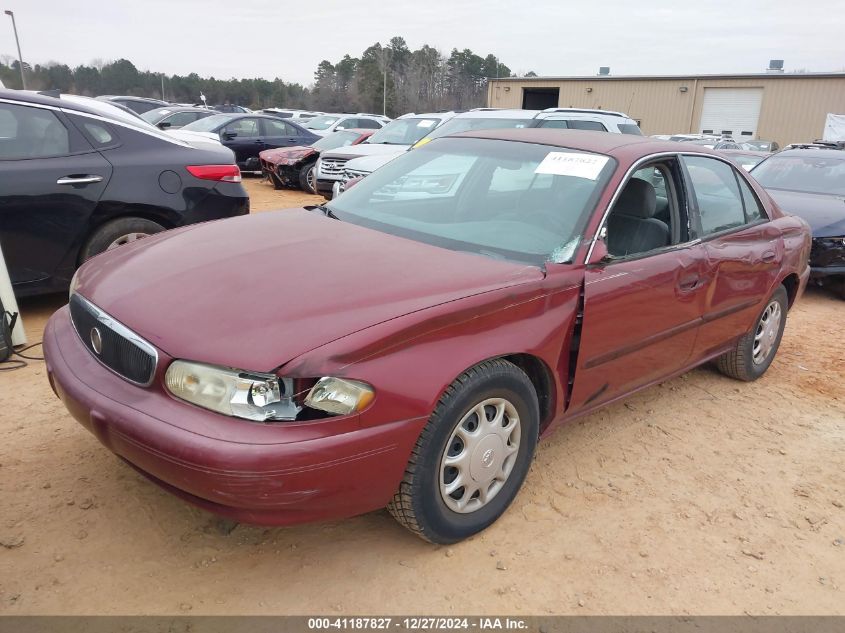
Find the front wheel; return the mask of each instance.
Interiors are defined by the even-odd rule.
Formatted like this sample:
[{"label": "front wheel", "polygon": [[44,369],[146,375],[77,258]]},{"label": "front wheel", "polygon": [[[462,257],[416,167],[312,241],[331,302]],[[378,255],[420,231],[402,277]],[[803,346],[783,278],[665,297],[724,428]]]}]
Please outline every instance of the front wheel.
[{"label": "front wheel", "polygon": [[300,187],[304,192],[312,194],[317,193],[316,188],[316,163],[312,163],[305,166],[299,171],[299,181]]},{"label": "front wheel", "polygon": [[539,410],[537,394],[528,376],[511,362],[496,358],[481,364],[464,373],[445,391],[414,448],[403,479],[388,509],[401,524],[422,538],[434,543],[449,544],[466,538],[490,526],[510,505],[526,477],[538,438]]},{"label": "front wheel", "polygon": [[739,339],[732,350],[719,357],[716,362],[718,369],[723,373],[738,380],[752,381],[762,376],[771,364],[777,352],[784,330],[788,305],[787,293],[783,286],[778,286],[767,302],[762,312],[757,319],[754,326],[746,335]]}]

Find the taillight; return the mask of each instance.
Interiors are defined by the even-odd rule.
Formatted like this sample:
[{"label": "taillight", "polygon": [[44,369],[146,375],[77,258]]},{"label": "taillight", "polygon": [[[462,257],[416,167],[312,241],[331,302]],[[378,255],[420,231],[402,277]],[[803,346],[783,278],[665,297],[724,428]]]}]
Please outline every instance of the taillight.
[{"label": "taillight", "polygon": [[195,166],[187,166],[186,169],[194,176],[201,179],[237,183],[242,181],[241,173],[237,165],[197,165]]}]

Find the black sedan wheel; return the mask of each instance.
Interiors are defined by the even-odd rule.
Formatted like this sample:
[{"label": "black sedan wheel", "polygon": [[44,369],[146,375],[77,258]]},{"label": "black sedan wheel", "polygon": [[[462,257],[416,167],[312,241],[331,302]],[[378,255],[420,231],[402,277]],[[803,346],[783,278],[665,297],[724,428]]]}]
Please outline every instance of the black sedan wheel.
[{"label": "black sedan wheel", "polygon": [[82,250],[80,256],[80,263],[98,254],[125,244],[130,243],[147,236],[166,230],[160,224],[146,219],[133,217],[125,217],[110,221],[97,228],[88,240]]},{"label": "black sedan wheel", "polygon": [[485,362],[465,372],[445,391],[414,448],[403,479],[388,509],[401,524],[424,539],[434,543],[452,543],[466,538],[488,527],[503,513],[514,499],[526,476],[538,438],[539,414],[537,394],[528,376],[511,362],[500,359]]}]

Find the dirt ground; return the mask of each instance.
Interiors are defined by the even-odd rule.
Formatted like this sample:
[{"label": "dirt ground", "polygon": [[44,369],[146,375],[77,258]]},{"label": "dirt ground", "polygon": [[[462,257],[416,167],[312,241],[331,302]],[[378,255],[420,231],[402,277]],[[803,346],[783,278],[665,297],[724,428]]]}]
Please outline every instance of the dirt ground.
[{"label": "dirt ground", "polygon": [[[506,614],[845,614],[845,340],[842,331],[845,302],[813,290],[791,311],[781,349],[767,376],[753,384],[738,383],[703,367],[565,427],[541,444],[525,485],[510,510],[491,529],[451,548],[426,544],[399,527],[385,511],[338,522],[272,529],[239,525],[228,533],[225,524],[156,488],[113,456],[67,414],[47,384],[43,362],[0,376],[0,609],[3,614]],[[256,179],[248,182],[254,211],[292,206],[320,199],[277,190]],[[38,341],[47,317],[65,301],[63,295],[25,301],[21,307],[30,341]]]}]

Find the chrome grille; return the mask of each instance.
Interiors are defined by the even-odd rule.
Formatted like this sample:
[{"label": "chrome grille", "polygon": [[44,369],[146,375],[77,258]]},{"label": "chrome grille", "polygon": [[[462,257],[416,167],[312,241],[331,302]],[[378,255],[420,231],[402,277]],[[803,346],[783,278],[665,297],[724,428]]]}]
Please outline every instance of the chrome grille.
[{"label": "chrome grille", "polygon": [[348,159],[342,158],[323,158],[321,161],[321,174],[328,176],[341,176],[344,172],[344,166]]},{"label": "chrome grille", "polygon": [[362,178],[368,176],[370,172],[361,171],[349,169],[345,169],[344,182],[348,181],[355,178]]},{"label": "chrome grille", "polygon": [[153,346],[78,294],[74,294],[70,299],[69,306],[72,322],[82,342],[95,358],[105,366],[128,381],[145,387],[152,382],[157,362],[157,352]]}]

